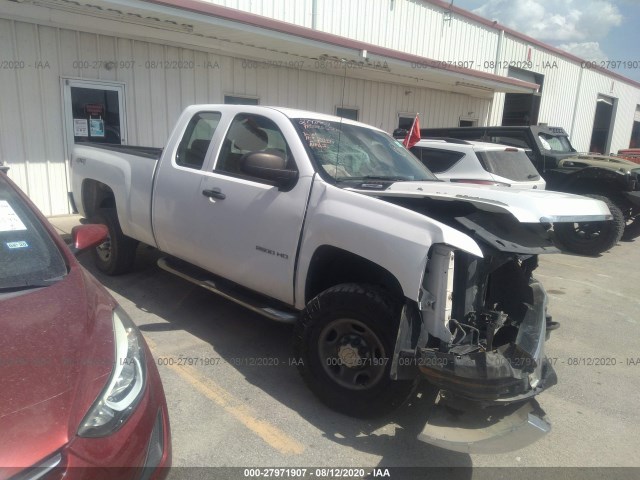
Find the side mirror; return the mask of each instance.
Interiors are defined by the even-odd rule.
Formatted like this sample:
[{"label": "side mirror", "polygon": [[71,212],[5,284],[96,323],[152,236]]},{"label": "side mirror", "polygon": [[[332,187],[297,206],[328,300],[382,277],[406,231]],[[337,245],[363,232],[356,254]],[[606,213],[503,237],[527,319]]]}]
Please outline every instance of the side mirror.
[{"label": "side mirror", "polygon": [[72,253],[76,255],[85,250],[98,245],[104,242],[108,239],[109,232],[107,226],[99,224],[89,224],[85,225],[80,225],[73,227],[71,234],[72,238],[72,243],[70,246]]},{"label": "side mirror", "polygon": [[240,159],[240,170],[243,174],[265,180],[281,188],[289,186],[298,178],[298,171],[286,169],[286,160],[279,155],[265,152],[253,152],[245,155]]}]

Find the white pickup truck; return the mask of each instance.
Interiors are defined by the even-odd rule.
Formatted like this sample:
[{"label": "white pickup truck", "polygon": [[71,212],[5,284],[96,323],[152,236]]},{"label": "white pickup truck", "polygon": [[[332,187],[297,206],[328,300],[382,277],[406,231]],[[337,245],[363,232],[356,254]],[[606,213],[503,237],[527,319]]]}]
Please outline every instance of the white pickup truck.
[{"label": "white pickup truck", "polygon": [[551,429],[534,397],[556,382],[556,374],[544,355],[544,342],[557,325],[547,314],[547,295],[532,275],[539,254],[556,252],[551,239],[554,222],[605,221],[611,218],[608,207],[600,201],[562,193],[457,185],[439,181],[408,151],[385,132],[364,124],[316,113],[263,106],[193,105],[182,113],[164,149],[106,145],[77,145],[72,156],[72,201],[83,216],[109,227],[110,240],[95,250],[96,266],[110,275],[131,270],[138,241],[155,247],[168,255],[159,262],[162,268],[273,319],[295,324],[294,347],[304,381],[327,406],[354,416],[374,416],[388,411],[408,400],[418,380],[425,379],[440,389],[436,405],[419,439],[445,448],[468,452],[498,452],[522,448]]}]

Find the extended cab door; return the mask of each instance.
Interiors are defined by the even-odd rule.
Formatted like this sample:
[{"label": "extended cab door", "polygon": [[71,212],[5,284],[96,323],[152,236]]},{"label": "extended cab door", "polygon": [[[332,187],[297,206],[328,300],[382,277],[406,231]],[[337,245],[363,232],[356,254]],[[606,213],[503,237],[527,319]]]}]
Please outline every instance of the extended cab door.
[{"label": "extended cab door", "polygon": [[[180,217],[172,226],[170,218],[155,222],[159,248],[250,289],[293,305],[294,271],[296,255],[312,178],[301,175],[290,188],[282,190],[262,180],[248,176],[240,170],[240,158],[251,152],[261,151],[282,156],[286,160],[288,169],[299,169],[283,132],[283,123],[290,121],[281,114],[266,115],[240,112],[224,109],[220,126],[212,136],[209,155],[215,160],[213,166],[196,171],[199,180],[178,187],[184,191],[176,198],[162,201]],[[168,197],[159,189],[156,195]]]},{"label": "extended cab door", "polygon": [[190,117],[181,137],[176,145],[168,144],[164,151],[155,179],[152,198],[152,222],[156,243],[162,251],[193,263],[207,253],[194,249],[195,237],[200,228],[195,211],[201,202],[200,187],[207,168],[205,161],[222,116],[220,111],[198,111]]}]

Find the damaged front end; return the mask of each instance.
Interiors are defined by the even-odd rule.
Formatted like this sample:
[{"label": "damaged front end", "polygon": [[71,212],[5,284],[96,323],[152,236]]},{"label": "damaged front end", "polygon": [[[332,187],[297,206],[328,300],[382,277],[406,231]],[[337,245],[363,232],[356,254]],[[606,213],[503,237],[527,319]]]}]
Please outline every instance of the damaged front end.
[{"label": "damaged front end", "polygon": [[[457,218],[469,228],[474,224],[473,235],[481,238],[484,257],[480,258],[444,245],[435,245],[431,249],[422,285],[419,302],[406,305],[403,311],[391,371],[393,377],[399,379],[412,377],[417,371],[440,391],[436,406],[419,439],[447,449],[472,453],[497,453],[518,449],[532,443],[549,431],[550,427],[534,397],[557,381],[554,370],[545,357],[544,345],[551,329],[558,327],[546,313],[547,296],[541,284],[531,274],[537,266],[537,252],[548,252],[548,245],[523,245],[522,238],[545,237],[540,231],[521,236],[518,242],[497,238],[491,222],[484,218]],[[514,248],[518,253],[506,251]]]}]

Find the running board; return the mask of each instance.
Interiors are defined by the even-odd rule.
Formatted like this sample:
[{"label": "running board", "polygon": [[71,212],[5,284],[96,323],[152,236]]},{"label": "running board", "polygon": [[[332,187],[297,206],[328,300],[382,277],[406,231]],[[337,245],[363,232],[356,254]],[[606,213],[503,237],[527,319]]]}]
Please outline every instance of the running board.
[{"label": "running board", "polygon": [[158,260],[157,264],[162,269],[221,296],[272,320],[284,323],[295,323],[298,318],[298,314],[294,310],[288,311],[280,307],[276,308],[268,302],[266,298],[243,289],[200,268],[179,260],[170,259],[165,257]]}]

